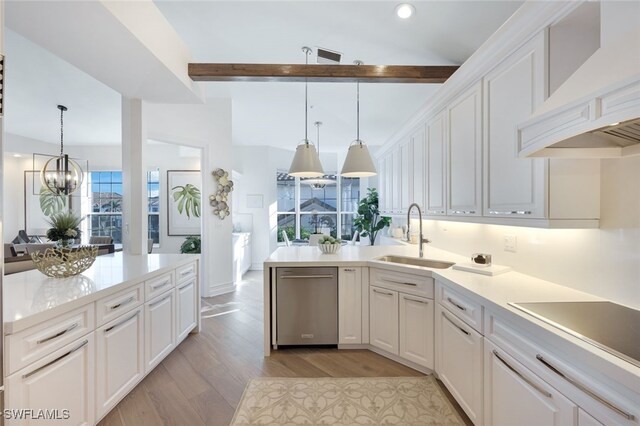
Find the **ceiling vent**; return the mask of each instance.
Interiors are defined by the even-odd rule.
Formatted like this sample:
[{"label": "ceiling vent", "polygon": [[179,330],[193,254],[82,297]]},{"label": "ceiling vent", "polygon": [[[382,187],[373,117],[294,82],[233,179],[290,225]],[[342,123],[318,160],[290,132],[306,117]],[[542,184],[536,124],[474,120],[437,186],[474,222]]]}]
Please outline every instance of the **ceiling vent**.
[{"label": "ceiling vent", "polygon": [[317,64],[340,64],[342,54],[338,52],[318,47],[317,46],[316,52],[317,50]]}]

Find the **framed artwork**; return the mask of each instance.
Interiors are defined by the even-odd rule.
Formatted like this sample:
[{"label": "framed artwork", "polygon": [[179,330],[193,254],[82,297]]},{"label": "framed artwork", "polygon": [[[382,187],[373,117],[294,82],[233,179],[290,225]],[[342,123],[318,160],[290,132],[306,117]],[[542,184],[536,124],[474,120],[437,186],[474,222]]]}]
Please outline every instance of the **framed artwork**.
[{"label": "framed artwork", "polygon": [[200,170],[167,170],[167,205],[168,213],[167,217],[168,231],[168,236],[178,236],[201,235],[201,175]]},{"label": "framed artwork", "polygon": [[39,171],[27,170],[24,173],[24,222],[25,230],[28,235],[45,235],[47,231],[50,227],[47,221],[51,215],[60,211],[71,209],[71,201],[69,196],[57,196],[47,191],[43,191],[42,185],[40,181]]}]

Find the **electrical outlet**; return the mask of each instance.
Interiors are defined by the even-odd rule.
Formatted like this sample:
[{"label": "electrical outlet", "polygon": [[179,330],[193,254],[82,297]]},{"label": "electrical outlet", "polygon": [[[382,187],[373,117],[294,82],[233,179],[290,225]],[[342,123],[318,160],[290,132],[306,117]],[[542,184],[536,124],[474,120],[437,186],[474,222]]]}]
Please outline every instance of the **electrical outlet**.
[{"label": "electrical outlet", "polygon": [[504,250],[510,252],[516,253],[517,251],[517,237],[513,235],[505,235],[504,238]]}]

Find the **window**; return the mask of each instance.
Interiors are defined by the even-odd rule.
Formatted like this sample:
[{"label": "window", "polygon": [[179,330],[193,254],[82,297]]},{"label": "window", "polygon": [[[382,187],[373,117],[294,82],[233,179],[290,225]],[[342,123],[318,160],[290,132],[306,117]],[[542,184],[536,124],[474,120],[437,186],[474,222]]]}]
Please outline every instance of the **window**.
[{"label": "window", "polygon": [[360,196],[360,178],[340,178],[335,174],[328,174],[319,179],[304,178],[298,179],[283,171],[277,171],[277,242],[284,242],[283,230],[289,240],[300,239],[308,239],[311,234],[317,232],[349,240],[353,233],[353,220],[356,214]]},{"label": "window", "polygon": [[88,226],[89,236],[111,236],[116,244],[122,244],[122,171],[100,171],[100,172],[89,172],[89,182],[91,193],[90,210],[88,216]]},{"label": "window", "polygon": [[153,240],[154,245],[158,245],[160,242],[159,236],[160,234],[160,223],[159,219],[160,207],[160,201],[159,197],[160,193],[160,185],[159,178],[160,174],[159,170],[152,170],[147,173],[147,186],[148,208],[148,238]]}]

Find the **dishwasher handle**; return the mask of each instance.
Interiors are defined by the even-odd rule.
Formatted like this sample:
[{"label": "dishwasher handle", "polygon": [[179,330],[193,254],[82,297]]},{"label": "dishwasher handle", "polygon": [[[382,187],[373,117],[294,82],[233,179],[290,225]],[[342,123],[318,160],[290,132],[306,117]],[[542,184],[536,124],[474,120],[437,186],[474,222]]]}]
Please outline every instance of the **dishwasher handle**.
[{"label": "dishwasher handle", "polygon": [[280,276],[280,279],[333,279],[335,275],[331,274],[319,274],[317,275],[284,275]]}]

